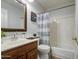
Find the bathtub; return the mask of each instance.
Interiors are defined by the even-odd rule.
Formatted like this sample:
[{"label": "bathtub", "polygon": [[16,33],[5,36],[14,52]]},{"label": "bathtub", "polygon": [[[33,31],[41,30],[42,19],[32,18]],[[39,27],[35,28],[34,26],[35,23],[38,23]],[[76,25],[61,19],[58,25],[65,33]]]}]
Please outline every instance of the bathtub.
[{"label": "bathtub", "polygon": [[52,55],[61,59],[77,59],[75,56],[77,55],[74,53],[75,51],[63,49],[63,48],[52,47]]}]

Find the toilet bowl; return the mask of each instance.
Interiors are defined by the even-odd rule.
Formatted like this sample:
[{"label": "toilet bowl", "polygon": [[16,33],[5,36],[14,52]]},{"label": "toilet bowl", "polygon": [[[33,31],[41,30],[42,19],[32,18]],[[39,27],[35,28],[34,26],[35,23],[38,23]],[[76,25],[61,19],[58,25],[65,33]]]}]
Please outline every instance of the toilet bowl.
[{"label": "toilet bowl", "polygon": [[38,47],[39,55],[40,59],[49,59],[48,52],[49,54],[50,48],[48,45],[39,45]]}]

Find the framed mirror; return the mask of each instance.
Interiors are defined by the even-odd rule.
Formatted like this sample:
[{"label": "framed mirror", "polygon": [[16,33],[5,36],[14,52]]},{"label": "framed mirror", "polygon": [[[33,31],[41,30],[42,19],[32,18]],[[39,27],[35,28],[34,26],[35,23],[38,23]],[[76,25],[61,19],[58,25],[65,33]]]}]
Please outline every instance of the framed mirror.
[{"label": "framed mirror", "polygon": [[7,32],[16,31],[26,31],[27,29],[27,12],[26,5],[21,2],[22,1],[14,0],[1,0],[1,30],[4,31],[9,31]]}]

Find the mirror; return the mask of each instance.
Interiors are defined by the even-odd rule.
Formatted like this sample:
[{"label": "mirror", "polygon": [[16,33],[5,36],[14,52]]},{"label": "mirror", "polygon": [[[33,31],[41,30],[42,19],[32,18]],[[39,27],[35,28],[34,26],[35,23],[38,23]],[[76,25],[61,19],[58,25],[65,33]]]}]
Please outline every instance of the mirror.
[{"label": "mirror", "polygon": [[26,7],[22,2],[14,0],[1,0],[1,30],[4,31],[26,31],[27,27],[26,26],[27,21],[25,20],[27,20],[26,17],[27,16],[26,13],[27,15],[26,8]]}]

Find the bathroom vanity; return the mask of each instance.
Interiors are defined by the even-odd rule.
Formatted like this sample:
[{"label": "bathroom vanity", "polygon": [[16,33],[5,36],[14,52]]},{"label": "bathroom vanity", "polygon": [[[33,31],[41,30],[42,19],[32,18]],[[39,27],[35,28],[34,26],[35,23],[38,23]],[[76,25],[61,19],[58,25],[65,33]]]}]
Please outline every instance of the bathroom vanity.
[{"label": "bathroom vanity", "polygon": [[4,45],[4,49],[2,46],[1,50],[2,49],[1,55],[2,59],[37,59],[37,47],[38,43],[37,45],[37,40],[33,39],[35,40],[26,40],[26,43],[24,39],[24,44],[23,42],[22,44],[23,41],[20,42],[22,43],[17,43],[19,44],[18,45],[14,43],[13,47],[14,45],[13,49],[11,45],[8,46],[6,45],[8,47],[7,49]]}]

